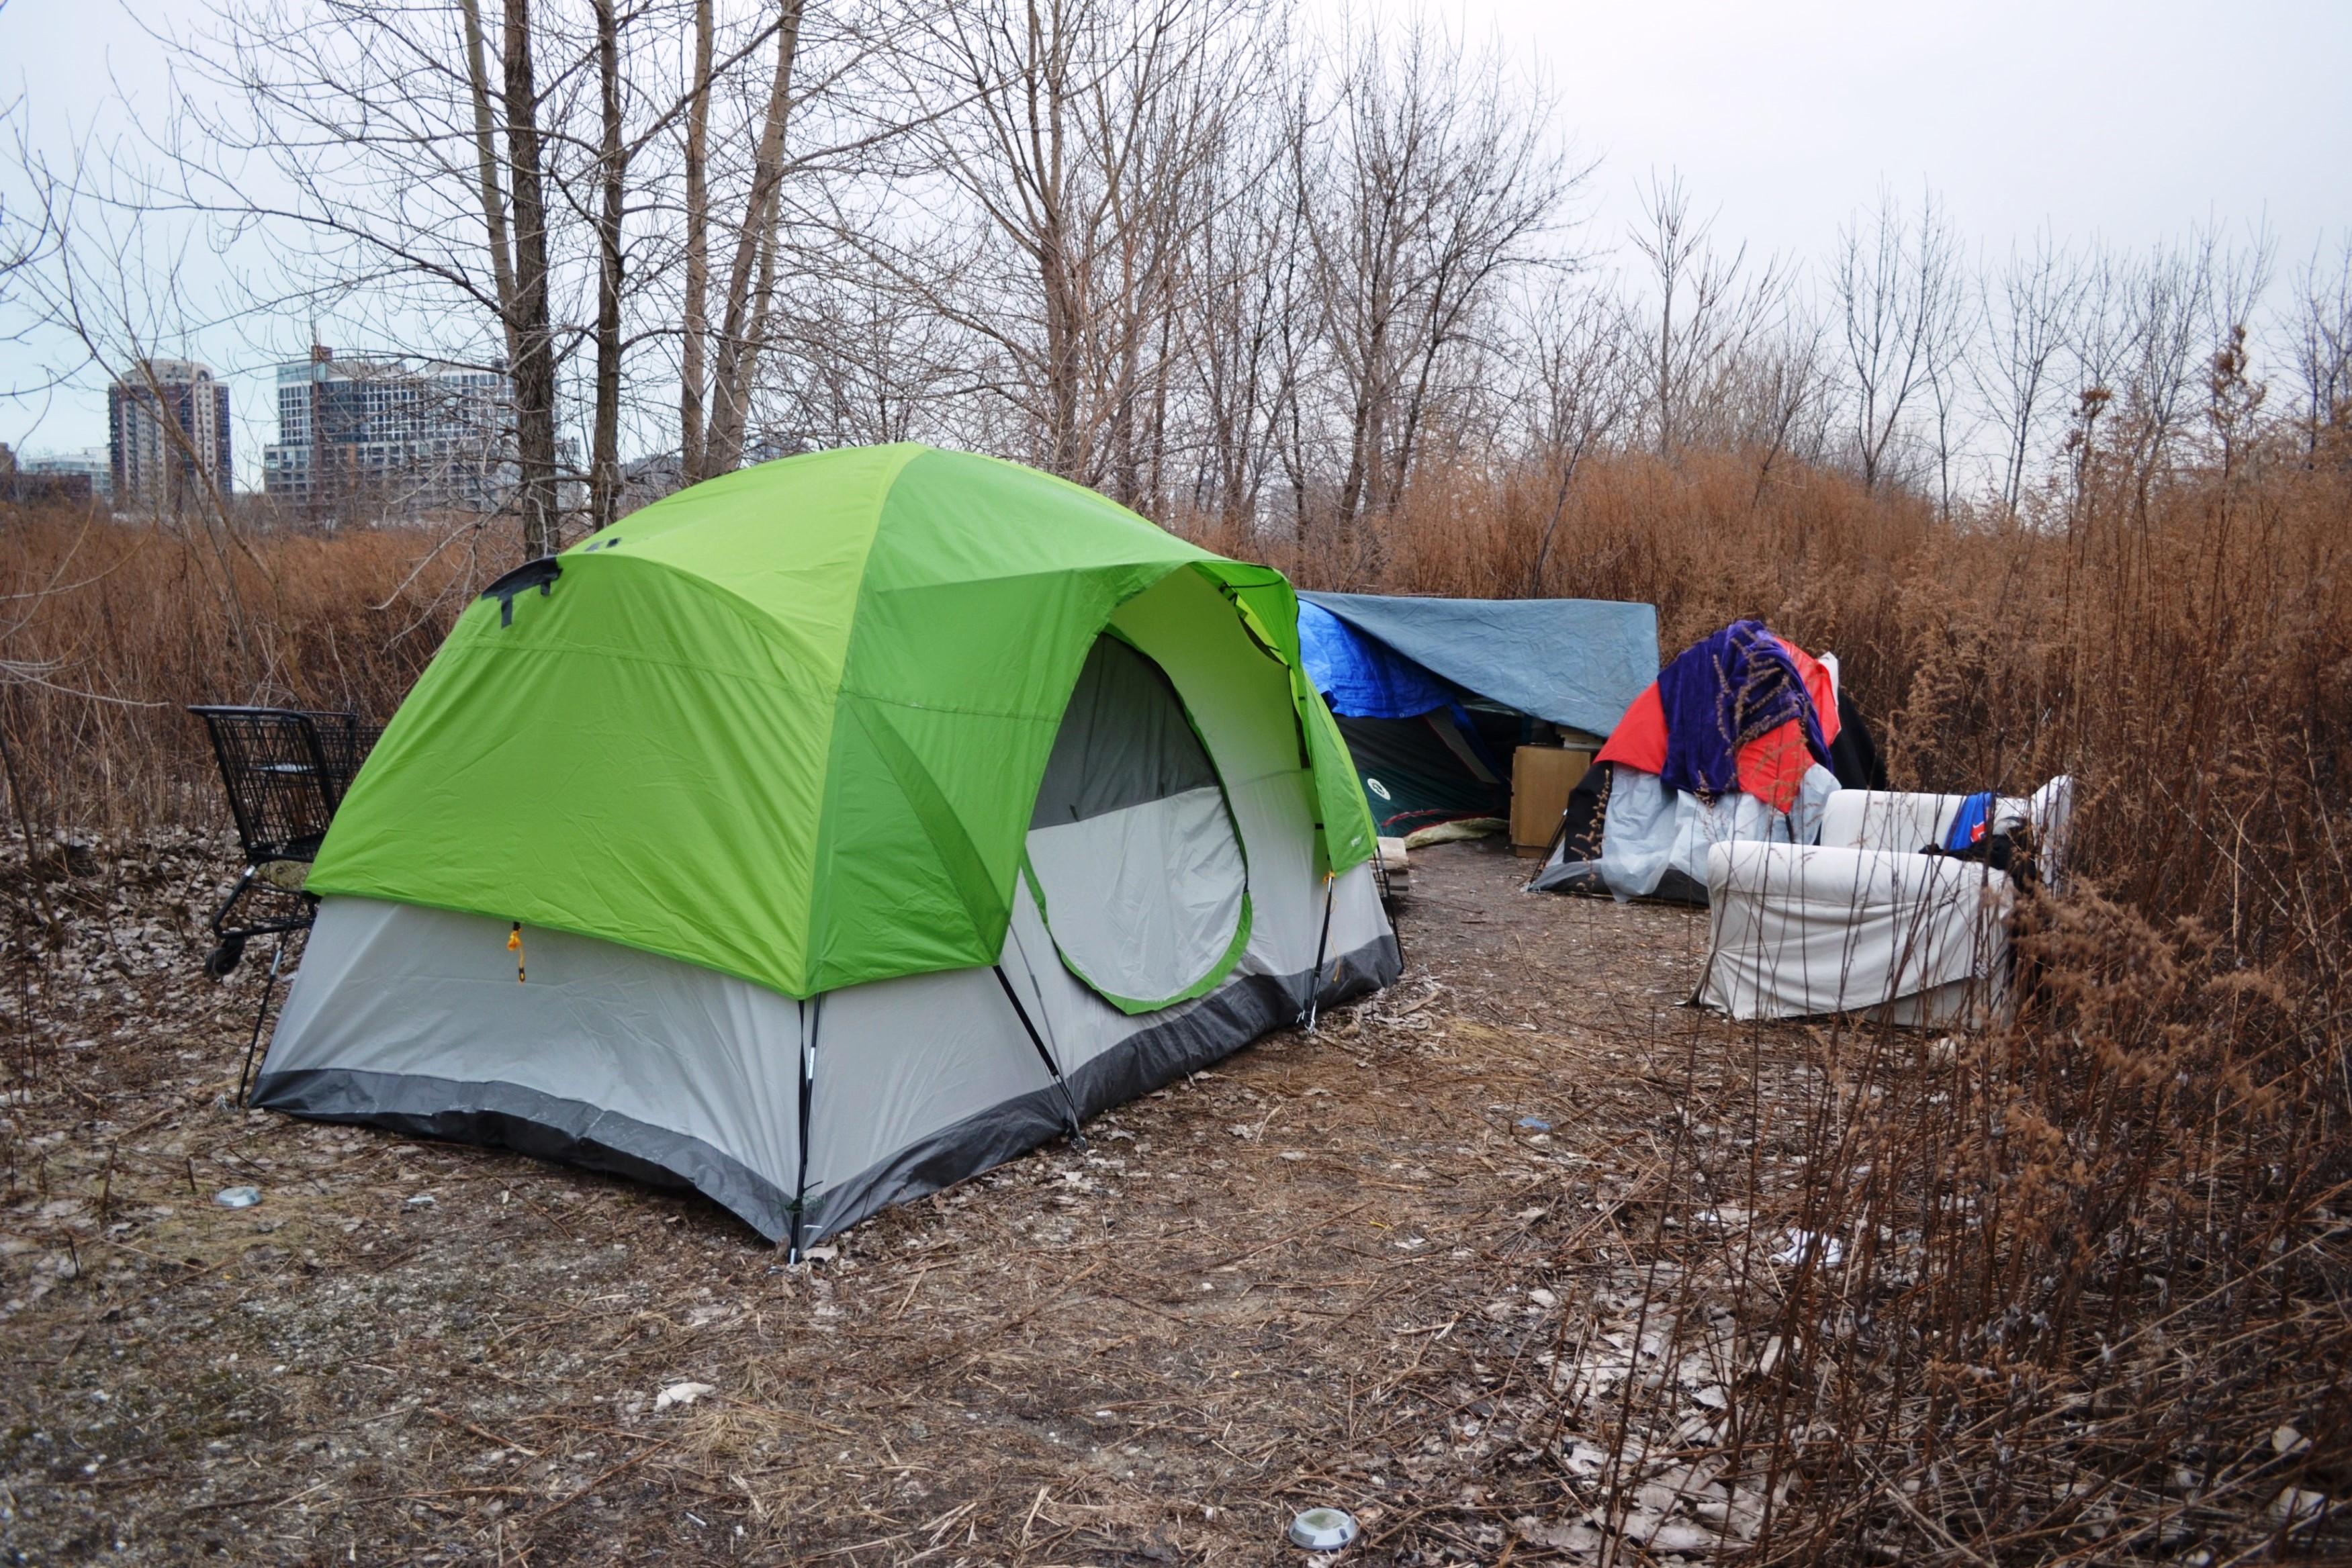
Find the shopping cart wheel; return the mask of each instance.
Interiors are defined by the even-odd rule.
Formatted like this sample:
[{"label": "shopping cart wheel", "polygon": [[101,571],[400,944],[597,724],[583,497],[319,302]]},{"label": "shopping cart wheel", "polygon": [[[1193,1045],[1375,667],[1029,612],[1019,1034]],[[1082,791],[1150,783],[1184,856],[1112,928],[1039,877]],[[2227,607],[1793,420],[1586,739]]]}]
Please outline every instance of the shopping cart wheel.
[{"label": "shopping cart wheel", "polygon": [[204,964],[205,972],[210,978],[222,979],[234,970],[241,959],[246,941],[241,937],[231,937],[224,940],[208,954]]}]

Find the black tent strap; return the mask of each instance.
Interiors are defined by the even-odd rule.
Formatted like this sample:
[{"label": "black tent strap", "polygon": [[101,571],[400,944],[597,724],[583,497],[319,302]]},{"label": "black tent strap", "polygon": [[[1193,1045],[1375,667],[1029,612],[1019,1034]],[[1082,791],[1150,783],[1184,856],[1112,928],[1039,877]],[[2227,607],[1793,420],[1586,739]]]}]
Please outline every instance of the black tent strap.
[{"label": "black tent strap", "polygon": [[555,580],[561,576],[562,567],[557,557],[551,555],[533,559],[500,576],[481,591],[478,598],[499,602],[502,628],[512,624],[514,598],[535,586],[543,597],[550,595]]},{"label": "black tent strap", "polygon": [[803,1021],[797,1107],[798,1135],[797,1175],[794,1196],[791,1203],[788,1262],[799,1262],[803,1253],[804,1215],[808,1171],[814,1061],[824,993],[820,993],[814,999],[798,1004]]},{"label": "black tent strap", "polygon": [[1068,1119],[1069,1133],[1075,1144],[1082,1148],[1086,1145],[1076,1102],[1054,1057],[999,962],[992,968],[1001,987],[1061,1095]]}]

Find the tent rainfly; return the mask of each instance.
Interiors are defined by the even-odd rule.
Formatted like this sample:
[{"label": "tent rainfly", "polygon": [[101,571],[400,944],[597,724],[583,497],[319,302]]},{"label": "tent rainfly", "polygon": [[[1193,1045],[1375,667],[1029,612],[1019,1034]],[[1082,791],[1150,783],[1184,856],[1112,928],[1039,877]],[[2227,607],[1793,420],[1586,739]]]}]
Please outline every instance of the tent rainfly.
[{"label": "tent rainfly", "polygon": [[299,1114],[501,1145],[700,1190],[772,1239],[803,1247],[876,1211],[985,1169],[1325,1004],[1393,980],[1399,955],[1370,876],[1373,833],[1334,722],[1300,669],[1295,596],[1278,572],[1214,558],[1089,491],[1013,465],[910,444],[793,457],[692,487],[497,582],[463,614],[349,792],[310,873],[320,914],[257,1087],[257,1103]]},{"label": "tent rainfly", "polygon": [[1606,734],[1658,670],[1656,614],[1646,603],[1573,600],[1494,601],[1328,593],[1301,594],[1300,635],[1308,674],[1338,717],[1380,831],[1398,836],[1449,820],[1502,815],[1509,806],[1512,748],[1527,739],[1529,718],[1594,737]]}]

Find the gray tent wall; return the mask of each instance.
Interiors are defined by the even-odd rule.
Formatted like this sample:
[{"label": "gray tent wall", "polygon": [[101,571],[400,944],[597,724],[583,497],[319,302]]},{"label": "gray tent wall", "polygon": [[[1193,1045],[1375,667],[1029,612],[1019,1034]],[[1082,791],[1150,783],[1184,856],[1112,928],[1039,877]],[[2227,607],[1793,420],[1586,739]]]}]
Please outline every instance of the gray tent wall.
[{"label": "gray tent wall", "polygon": [[[897,1202],[943,1187],[1057,1135],[1067,1124],[1196,1070],[1296,1017],[1318,982],[1326,1005],[1391,982],[1400,969],[1397,946],[1366,864],[1338,877],[1327,892],[1315,858],[1315,808],[1283,672],[1244,635],[1200,636],[1207,580],[1181,571],[1121,608],[1112,626],[1165,672],[1213,762],[1245,860],[1252,923],[1238,965],[1206,995],[1151,1012],[1123,1013],[1070,972],[1034,900],[1017,889],[1001,967],[908,977],[846,988],[803,1004],[733,977],[591,938],[528,930],[529,984],[518,985],[503,922],[354,897],[325,900],[256,1090],[256,1103],[292,1113],[495,1144],[700,1190],[774,1241],[797,1236],[803,1246]],[[1088,911],[1059,896],[1049,915],[1055,930],[1119,916],[1112,901],[1129,879],[1105,876],[1101,906]],[[1063,1076],[1059,1085],[1005,993],[1009,985]]]}]

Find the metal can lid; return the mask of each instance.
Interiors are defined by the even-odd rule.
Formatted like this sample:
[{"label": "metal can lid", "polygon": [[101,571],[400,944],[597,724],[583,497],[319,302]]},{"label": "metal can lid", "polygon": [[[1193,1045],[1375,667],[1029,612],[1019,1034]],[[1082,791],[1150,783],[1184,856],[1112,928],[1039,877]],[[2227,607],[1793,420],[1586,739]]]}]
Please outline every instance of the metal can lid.
[{"label": "metal can lid", "polygon": [[1348,1511],[1329,1507],[1318,1507],[1299,1513],[1289,1528],[1288,1538],[1292,1544],[1310,1551],[1324,1552],[1337,1551],[1351,1542],[1359,1533],[1358,1522]]}]

